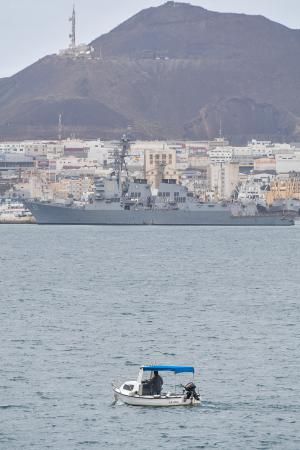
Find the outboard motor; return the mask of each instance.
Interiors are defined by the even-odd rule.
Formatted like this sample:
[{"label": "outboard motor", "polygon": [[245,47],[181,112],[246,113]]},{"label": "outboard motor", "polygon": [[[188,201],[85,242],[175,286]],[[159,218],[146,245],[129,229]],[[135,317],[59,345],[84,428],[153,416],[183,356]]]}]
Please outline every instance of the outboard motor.
[{"label": "outboard motor", "polygon": [[200,396],[199,395],[196,391],[196,386],[192,381],[184,386],[185,392],[185,398],[187,399],[191,399],[200,400]]}]

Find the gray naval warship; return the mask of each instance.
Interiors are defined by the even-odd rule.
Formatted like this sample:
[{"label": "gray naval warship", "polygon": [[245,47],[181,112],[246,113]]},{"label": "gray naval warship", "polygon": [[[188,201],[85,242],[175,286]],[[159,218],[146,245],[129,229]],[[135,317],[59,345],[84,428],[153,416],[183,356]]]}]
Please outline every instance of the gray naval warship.
[{"label": "gray naval warship", "polygon": [[129,141],[125,136],[122,140],[122,149],[116,154],[115,166],[110,176],[95,181],[95,190],[94,194],[87,203],[73,202],[62,204],[54,202],[28,200],[24,203],[30,209],[38,224],[75,225],[164,225],[225,226],[285,226],[294,225],[293,218],[285,216],[281,213],[277,214],[262,213],[258,211],[255,204],[244,206],[239,203],[202,203],[185,187],[177,183],[172,179],[162,179],[157,194],[153,197],[150,186],[145,179],[129,179],[126,163],[129,147]]}]

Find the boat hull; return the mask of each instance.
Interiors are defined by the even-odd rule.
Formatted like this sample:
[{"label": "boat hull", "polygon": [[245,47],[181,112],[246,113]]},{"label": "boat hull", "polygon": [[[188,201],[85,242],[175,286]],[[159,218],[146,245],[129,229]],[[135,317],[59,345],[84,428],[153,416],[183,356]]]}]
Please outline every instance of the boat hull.
[{"label": "boat hull", "polygon": [[129,395],[125,395],[120,392],[119,389],[114,389],[115,398],[121,401],[126,404],[134,406],[144,406],[159,407],[182,406],[194,406],[202,404],[200,400],[190,399],[185,399],[185,395],[175,395],[149,396]]},{"label": "boat hull", "polygon": [[182,226],[186,225],[197,226],[289,226],[294,225],[294,220],[288,217],[269,215],[241,216],[233,216],[228,208],[208,208],[204,207],[197,210],[131,210],[95,209],[68,207],[55,204],[38,202],[26,202],[26,206],[30,209],[38,224],[59,225],[171,225]]}]

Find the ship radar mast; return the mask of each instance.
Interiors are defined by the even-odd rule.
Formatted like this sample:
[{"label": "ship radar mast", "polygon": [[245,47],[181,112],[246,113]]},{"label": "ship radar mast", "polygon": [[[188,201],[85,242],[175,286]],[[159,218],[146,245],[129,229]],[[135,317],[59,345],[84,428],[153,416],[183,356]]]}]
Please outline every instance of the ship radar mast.
[{"label": "ship radar mast", "polygon": [[129,137],[125,134],[124,134],[121,139],[121,144],[120,161],[120,165],[121,173],[125,168],[126,172],[127,174],[128,172],[126,162],[126,157],[128,156],[130,147],[130,141]]},{"label": "ship radar mast", "polygon": [[121,139],[119,145],[119,149],[116,149],[114,153],[114,172],[117,179],[118,185],[122,196],[125,195],[128,189],[128,178],[129,178],[127,165],[126,163],[126,159],[128,155],[130,147],[130,140],[126,134],[124,134]]}]

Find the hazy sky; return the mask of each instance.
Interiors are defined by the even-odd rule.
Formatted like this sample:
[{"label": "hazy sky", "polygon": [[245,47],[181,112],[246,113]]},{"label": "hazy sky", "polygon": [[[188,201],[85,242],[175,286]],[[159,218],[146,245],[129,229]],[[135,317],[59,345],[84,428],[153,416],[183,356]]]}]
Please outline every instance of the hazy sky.
[{"label": "hazy sky", "polygon": [[[0,70],[0,77],[9,76],[47,54],[55,53],[60,49],[68,46],[68,37],[70,26],[68,19],[72,11],[73,0],[0,0],[1,11],[0,18],[0,53],[1,57]],[[87,43],[102,34],[109,31],[123,21],[144,8],[164,4],[165,0],[75,0],[77,15],[77,41]],[[208,9],[227,12],[241,12],[249,14],[260,14],[285,25],[291,28],[300,28],[300,0],[194,0],[189,3],[202,6]]]}]

